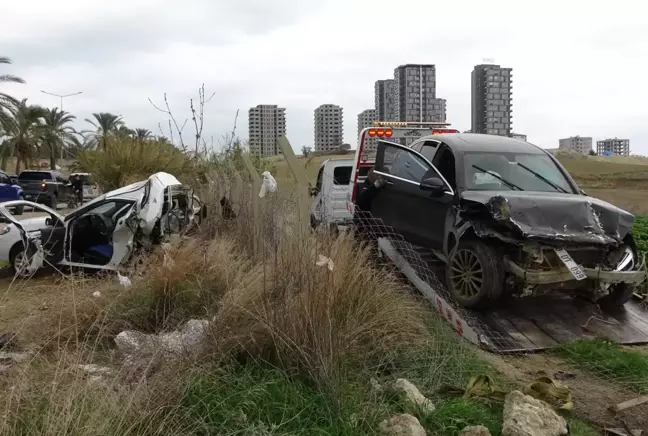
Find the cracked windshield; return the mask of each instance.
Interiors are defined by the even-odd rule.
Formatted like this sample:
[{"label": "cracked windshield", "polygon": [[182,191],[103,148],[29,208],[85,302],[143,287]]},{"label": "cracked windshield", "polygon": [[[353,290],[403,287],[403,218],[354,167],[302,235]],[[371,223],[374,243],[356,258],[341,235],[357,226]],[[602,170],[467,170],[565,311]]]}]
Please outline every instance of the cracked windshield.
[{"label": "cracked windshield", "polygon": [[435,2],[408,0],[264,0],[134,0],[90,1],[0,0],[0,436],[204,436],[208,435],[293,436],[648,436],[648,126],[647,122],[648,13],[637,0],[549,0],[536,4],[511,0]]}]

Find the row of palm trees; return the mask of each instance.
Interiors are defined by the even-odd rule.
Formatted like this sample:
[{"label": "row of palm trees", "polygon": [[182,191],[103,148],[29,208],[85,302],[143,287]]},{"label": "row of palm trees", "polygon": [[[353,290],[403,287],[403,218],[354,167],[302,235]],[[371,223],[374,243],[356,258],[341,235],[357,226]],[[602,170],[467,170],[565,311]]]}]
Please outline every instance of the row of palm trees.
[{"label": "row of palm trees", "polygon": [[[21,162],[26,169],[36,157],[49,156],[50,168],[56,168],[57,160],[64,150],[68,156],[74,156],[78,150],[96,148],[106,150],[115,137],[130,138],[140,141],[153,139],[152,133],[146,129],[128,129],[121,116],[109,113],[92,113],[92,119],[84,120],[92,125],[92,129],[84,131],[76,131],[71,124],[77,119],[74,115],[56,108],[46,108],[28,103],[27,99],[18,100],[3,92],[0,86],[0,147],[1,167],[5,171],[9,158],[16,157],[16,174],[20,170]],[[11,83],[26,83],[22,78],[9,74],[0,74],[0,85]],[[0,57],[0,64],[11,65],[11,60],[6,57]]]}]

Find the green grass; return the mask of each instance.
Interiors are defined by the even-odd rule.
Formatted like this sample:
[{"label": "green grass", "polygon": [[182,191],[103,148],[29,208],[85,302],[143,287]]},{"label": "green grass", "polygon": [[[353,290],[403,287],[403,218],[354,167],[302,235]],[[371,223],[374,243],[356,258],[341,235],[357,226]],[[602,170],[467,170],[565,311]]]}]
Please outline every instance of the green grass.
[{"label": "green grass", "polygon": [[557,353],[563,357],[567,358],[581,368],[595,375],[614,380],[642,393],[648,392],[648,355],[633,351],[624,350],[618,345],[603,339],[581,340],[563,345],[557,349]]},{"label": "green grass", "polygon": [[638,250],[640,254],[648,254],[648,217],[644,216],[636,216],[634,224],[632,228],[632,234],[634,238]]},{"label": "green grass", "polygon": [[437,434],[447,436],[458,436],[466,426],[482,425],[488,428],[492,436],[497,436],[501,435],[502,422],[502,411],[501,407],[488,405],[480,402],[467,400],[457,398],[438,402],[435,412],[421,419],[421,424],[425,427],[429,434]]}]

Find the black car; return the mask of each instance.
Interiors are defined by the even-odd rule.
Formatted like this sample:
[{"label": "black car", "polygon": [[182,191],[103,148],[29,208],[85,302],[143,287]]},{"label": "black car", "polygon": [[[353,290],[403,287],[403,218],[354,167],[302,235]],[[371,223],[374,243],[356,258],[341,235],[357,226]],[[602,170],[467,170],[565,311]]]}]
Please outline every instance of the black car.
[{"label": "black car", "polygon": [[45,204],[53,209],[56,209],[59,199],[66,203],[73,192],[72,188],[68,184],[68,180],[59,171],[41,170],[24,170],[18,176],[18,184],[23,190],[25,200],[41,203]]},{"label": "black car", "polygon": [[633,215],[608,203],[585,195],[553,155],[530,143],[506,137],[475,134],[440,134],[419,139],[409,147],[385,141],[379,142],[374,173],[382,182],[365,209],[411,243],[430,248],[445,264],[445,278],[448,290],[461,305],[472,308],[483,307],[498,301],[503,294],[527,296],[558,290],[586,294],[602,305],[621,306],[631,298],[636,287],[646,276],[643,263],[639,259],[630,230],[634,220]]}]

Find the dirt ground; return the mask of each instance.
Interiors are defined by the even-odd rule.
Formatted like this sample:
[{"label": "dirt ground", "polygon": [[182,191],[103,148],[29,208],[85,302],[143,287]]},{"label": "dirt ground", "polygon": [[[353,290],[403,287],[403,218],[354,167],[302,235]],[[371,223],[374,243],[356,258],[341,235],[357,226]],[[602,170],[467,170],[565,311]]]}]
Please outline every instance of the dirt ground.
[{"label": "dirt ground", "polygon": [[611,381],[601,380],[573,367],[566,361],[547,353],[524,356],[499,356],[480,351],[480,355],[496,369],[513,382],[522,386],[543,375],[555,378],[555,374],[562,372],[573,374],[573,378],[560,381],[571,389],[574,402],[574,415],[587,422],[602,427],[623,427],[621,419],[632,429],[648,429],[648,404],[641,405],[627,410],[616,416],[607,409],[611,406],[638,397],[636,393],[621,387]]}]

